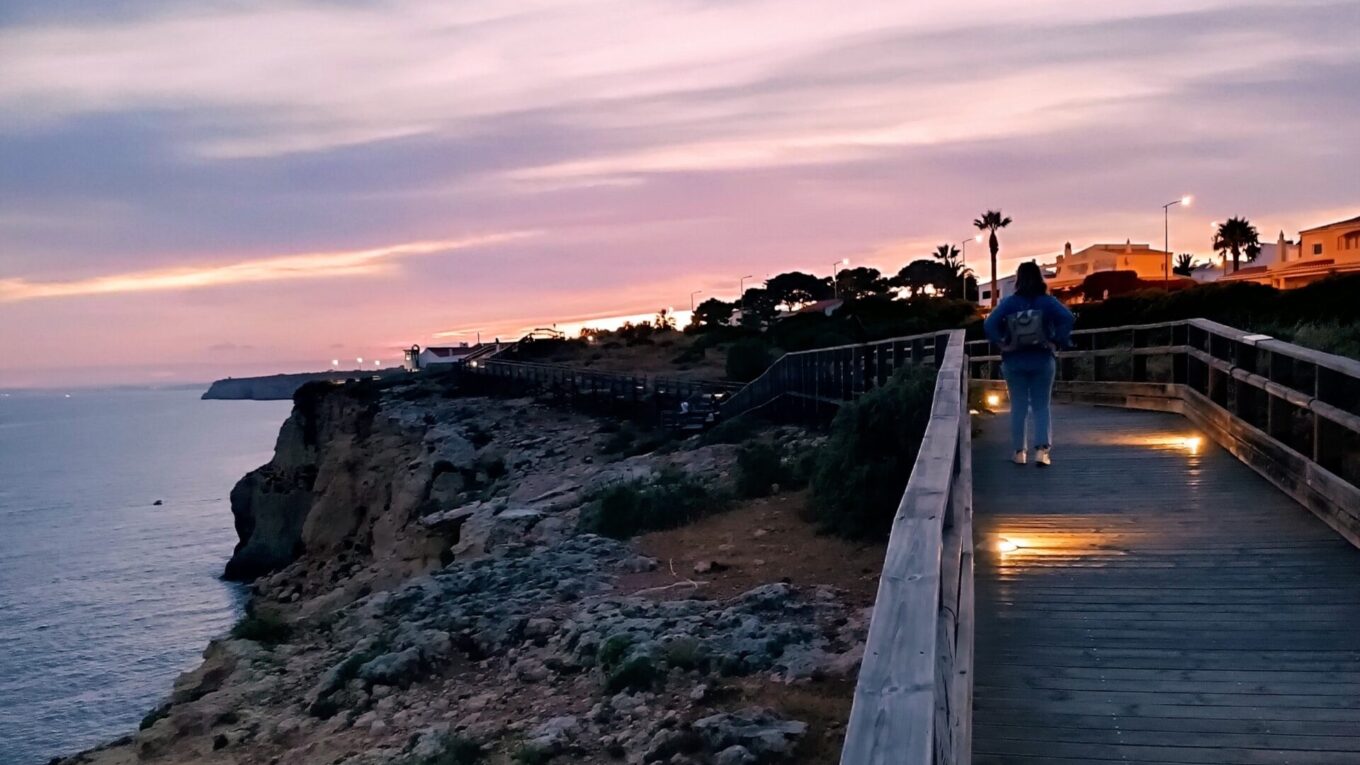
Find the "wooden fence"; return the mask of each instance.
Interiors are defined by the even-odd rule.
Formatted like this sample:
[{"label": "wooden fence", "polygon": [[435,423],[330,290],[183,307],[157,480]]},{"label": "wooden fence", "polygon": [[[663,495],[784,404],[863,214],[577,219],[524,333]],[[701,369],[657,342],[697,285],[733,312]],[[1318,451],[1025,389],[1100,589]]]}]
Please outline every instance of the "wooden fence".
[{"label": "wooden fence", "polygon": [[742,387],[738,384],[641,375],[631,375],[591,371],[568,366],[490,358],[468,363],[459,370],[468,386],[504,394],[538,394],[583,409],[627,416],[657,416],[665,412],[678,411],[685,402],[697,409],[704,408],[715,410],[720,403]]},{"label": "wooden fence", "polygon": [[[1056,399],[1181,413],[1244,462],[1324,520],[1357,547],[1360,540],[1360,363],[1202,319],[1074,332],[1075,349],[1059,353],[1059,380],[1055,385]],[[973,381],[983,388],[1005,391],[998,380],[1000,359],[985,340],[969,342]]]},{"label": "wooden fence", "polygon": [[861,344],[848,345],[789,353],[782,356],[759,377],[722,402],[721,413],[725,419],[757,411],[777,410],[778,414],[804,421],[823,420],[842,403],[885,383],[897,369],[909,364],[940,364],[950,333],[928,333]]},{"label": "wooden fence", "polygon": [[969,371],[961,329],[939,335],[934,348],[940,360],[929,423],[893,523],[841,758],[842,765],[961,765],[971,761],[971,714],[974,616],[973,577],[971,428],[968,405]]}]

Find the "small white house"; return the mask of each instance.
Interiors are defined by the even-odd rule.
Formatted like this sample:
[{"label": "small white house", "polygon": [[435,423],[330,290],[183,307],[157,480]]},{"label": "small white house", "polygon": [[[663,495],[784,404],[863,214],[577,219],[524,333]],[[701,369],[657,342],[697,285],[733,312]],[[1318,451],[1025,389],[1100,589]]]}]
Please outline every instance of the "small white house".
[{"label": "small white house", "polygon": [[474,344],[462,343],[457,346],[429,347],[422,348],[417,345],[405,351],[405,368],[410,371],[458,365],[463,363],[467,358],[485,348],[487,344]]}]

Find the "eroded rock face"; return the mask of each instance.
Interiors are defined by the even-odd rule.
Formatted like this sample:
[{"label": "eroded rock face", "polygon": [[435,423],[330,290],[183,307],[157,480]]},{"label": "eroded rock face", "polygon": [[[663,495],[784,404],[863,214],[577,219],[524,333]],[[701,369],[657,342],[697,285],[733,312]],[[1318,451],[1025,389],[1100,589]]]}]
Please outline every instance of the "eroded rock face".
[{"label": "eroded rock face", "polygon": [[369,400],[335,391],[301,402],[281,431],[273,460],[240,481],[231,498],[241,540],[228,573],[253,582],[255,613],[279,614],[289,627],[276,644],[226,638],[211,643],[200,667],[182,676],[167,702],[131,738],[68,760],[71,765],[195,764],[404,765],[476,761],[476,752],[495,752],[498,760],[649,763],[774,763],[787,757],[807,727],[765,711],[722,706],[733,677],[786,683],[853,672],[867,621],[829,588],[768,584],[727,600],[658,600],[647,592],[621,591],[626,576],[658,566],[624,542],[576,531],[581,508],[601,487],[679,470],[702,474],[715,487],[727,483],[736,447],[687,444],[673,452],[608,461],[598,452],[597,421],[528,401],[416,397],[398,388]]}]

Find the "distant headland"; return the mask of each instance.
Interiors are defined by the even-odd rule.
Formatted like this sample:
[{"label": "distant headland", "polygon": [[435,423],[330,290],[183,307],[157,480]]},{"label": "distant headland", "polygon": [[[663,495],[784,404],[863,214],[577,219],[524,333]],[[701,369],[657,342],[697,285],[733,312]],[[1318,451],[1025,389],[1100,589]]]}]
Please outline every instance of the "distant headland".
[{"label": "distant headland", "polygon": [[320,381],[342,382],[369,377],[379,377],[403,373],[398,367],[372,371],[360,370],[281,374],[255,377],[227,378],[215,380],[200,398],[207,400],[290,400],[297,389],[306,383]]}]

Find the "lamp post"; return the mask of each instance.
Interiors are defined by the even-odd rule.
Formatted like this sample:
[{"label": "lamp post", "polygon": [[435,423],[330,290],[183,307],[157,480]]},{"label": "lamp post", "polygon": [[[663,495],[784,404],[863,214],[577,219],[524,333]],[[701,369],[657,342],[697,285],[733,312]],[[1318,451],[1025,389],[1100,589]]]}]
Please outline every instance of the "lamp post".
[{"label": "lamp post", "polygon": [[739,310],[744,310],[744,280],[755,277],[752,275],[745,275],[739,279]]},{"label": "lamp post", "polygon": [[966,247],[967,243],[970,239],[975,242],[980,243],[982,239],[981,233],[970,238],[961,241],[961,259],[960,263],[961,267],[961,296],[963,300],[967,300],[966,288],[967,282],[966,255]]},{"label": "lamp post", "polygon": [[1169,249],[1169,208],[1176,205],[1188,206],[1193,202],[1193,197],[1189,195],[1185,195],[1179,199],[1163,204],[1164,216],[1164,286],[1169,286],[1169,279],[1171,271],[1171,255]]},{"label": "lamp post", "polygon": [[838,298],[838,288],[837,275],[838,267],[849,265],[849,258],[846,257],[832,264],[833,297]]},{"label": "lamp post", "polygon": [[702,290],[695,290],[690,293],[691,314],[695,309],[695,303],[694,299],[695,295],[702,293]]}]

